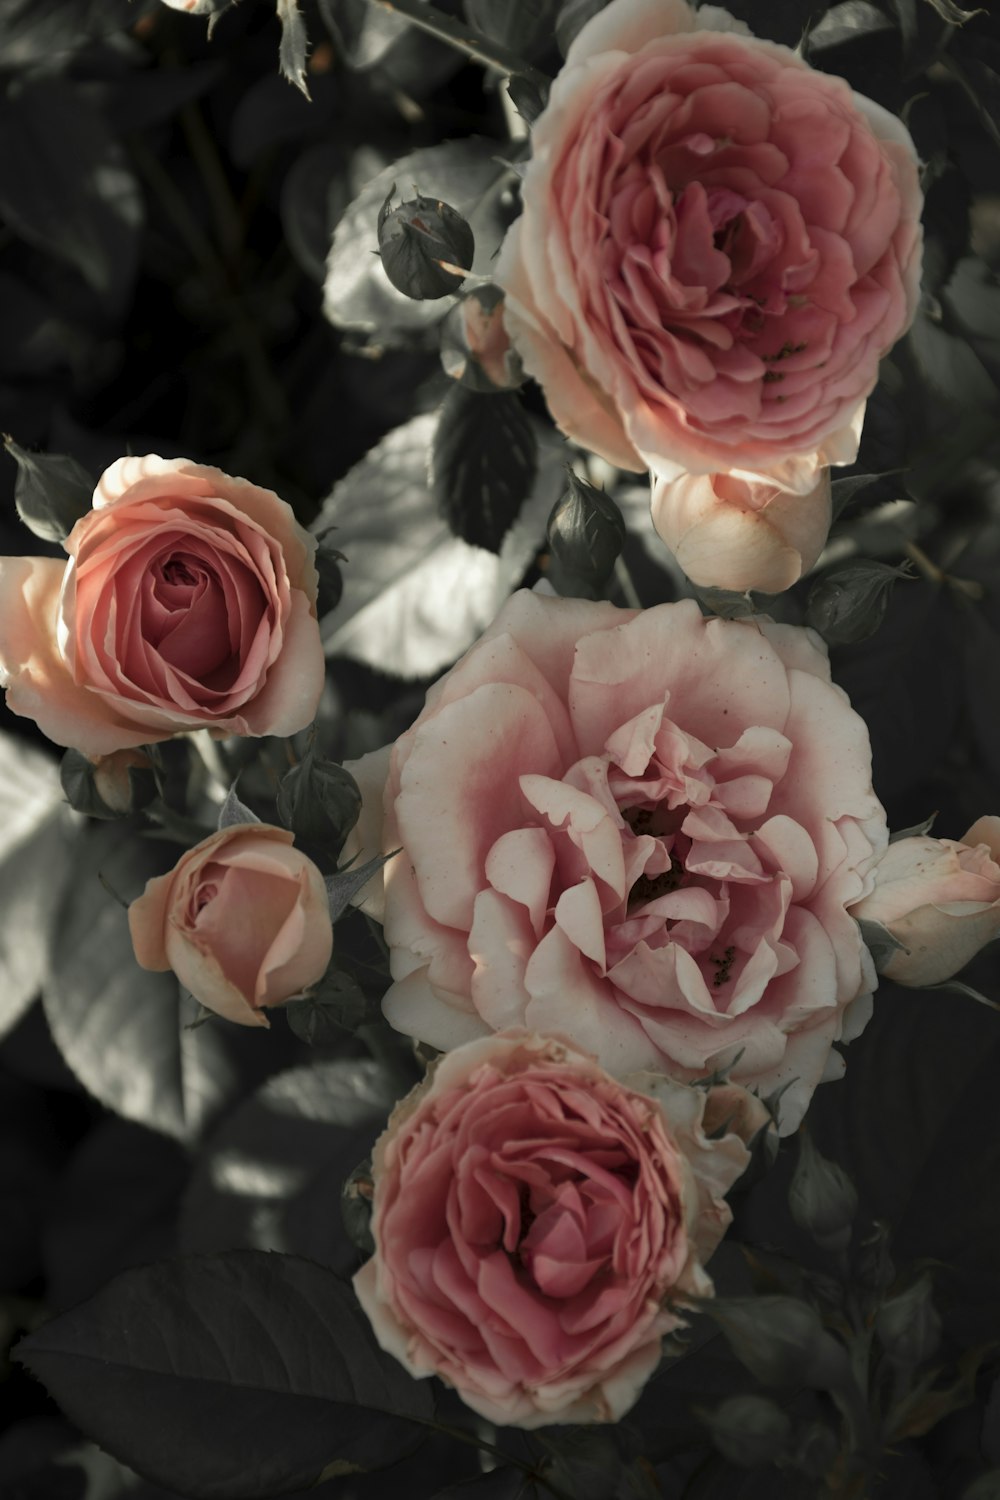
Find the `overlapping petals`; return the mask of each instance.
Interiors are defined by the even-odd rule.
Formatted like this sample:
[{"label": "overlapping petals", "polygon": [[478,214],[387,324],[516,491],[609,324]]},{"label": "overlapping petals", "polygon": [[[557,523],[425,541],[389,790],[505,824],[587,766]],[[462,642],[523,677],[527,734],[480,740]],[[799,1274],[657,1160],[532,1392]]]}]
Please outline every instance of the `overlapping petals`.
[{"label": "overlapping petals", "polygon": [[749,1158],[740,1135],[723,1129],[711,1140],[705,1132],[706,1093],[641,1078],[627,1088],[562,1040],[514,1032],[468,1044],[438,1062],[430,1078],[398,1105],[373,1153],[375,1255],[355,1278],[355,1287],[381,1344],[418,1377],[438,1373],[476,1410],[496,1422],[535,1427],[552,1422],[616,1421],[633,1403],[659,1358],[662,1338],[683,1320],[672,1300],[711,1294],[712,1284],[702,1267],[730,1223],[724,1195]]},{"label": "overlapping petals", "polygon": [[296,523],[289,507],[271,492],[186,460],[166,461],[153,457],[120,460],[100,480],[92,511],[76,524],[66,541],[70,563],[28,558],[0,560],[0,661],[11,709],[35,719],[50,738],[94,757],[200,727],[227,734],[291,734],[311,722],[323,684],[323,659],[316,616],[315,541]]},{"label": "overlapping petals", "polygon": [[757,1089],[784,1087],[782,1128],[794,1129],[816,1084],[843,1066],[831,1042],[849,1036],[866,1021],[875,974],[847,907],[872,887],[861,867],[887,843],[884,814],[872,791],[868,731],[830,679],[825,650],[812,632],[761,621],[706,620],[691,600],[634,613],[606,605],[521,594],[510,601],[481,642],[432,690],[415,726],[390,749],[354,766],[366,803],[358,838],[367,855],[403,847],[384,873],[384,900],[369,886],[369,910],[382,909],[394,980],[383,1006],[392,1025],[443,1050],[513,1024],[569,1036],[619,1076],[640,1067],[690,1080],[721,1066]]},{"label": "overlapping petals", "polygon": [[523,213],[508,232],[498,264],[510,335],[563,431],[618,465],[660,475],[732,473],[803,493],[815,486],[820,468],[855,458],[866,396],[875,384],[879,359],[904,332],[914,313],[919,283],[921,198],[914,145],[898,119],[783,47],[754,38],[714,6],[695,12],[682,0],[613,0],[577,36],[532,133],[532,156],[522,184]]}]

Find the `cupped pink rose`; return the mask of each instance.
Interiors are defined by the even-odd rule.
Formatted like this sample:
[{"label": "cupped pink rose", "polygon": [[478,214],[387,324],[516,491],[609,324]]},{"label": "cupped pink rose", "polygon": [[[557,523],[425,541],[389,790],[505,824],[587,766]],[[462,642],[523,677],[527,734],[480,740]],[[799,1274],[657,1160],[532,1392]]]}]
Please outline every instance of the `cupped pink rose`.
[{"label": "cupped pink rose", "polygon": [[959,972],[985,944],[1000,936],[1000,816],[985,816],[979,819],[959,841],[922,836],[903,838],[891,844],[873,865],[874,889],[850,910],[853,917],[882,924],[904,947],[881,964],[881,973],[903,986],[925,986],[943,982]]},{"label": "cupped pink rose", "polygon": [[330,962],[334,940],[324,877],[314,863],[293,846],[293,834],[281,828],[255,823],[227,826],[182,855],[172,872],[148,881],[144,893],[129,905],[128,918],[136,958],[143,968],[159,971],[172,969],[180,981],[204,1007],[238,1024],[268,1027],[263,1008],[282,1004],[321,978]]},{"label": "cupped pink rose", "polygon": [[867,1019],[876,975],[848,907],[875,883],[861,868],[887,844],[886,817],[872,790],[869,733],[841,690],[830,683],[827,651],[814,632],[757,618],[740,622],[705,618],[691,600],[640,611],[521,592],[510,599],[478,644],[432,688],[414,725],[393,745],[349,765],[362,791],[363,811],[351,845],[365,857],[403,849],[364,891],[366,910],[383,916],[394,981],[382,1004],[391,1025],[442,1050],[512,1025],[569,1036],[618,1076],[642,1067],[689,1081],[724,1066],[739,1083],[765,1090],[783,1087],[782,1129],[794,1130],[817,1082],[844,1069],[831,1044],[855,1034]]},{"label": "cupped pink rose", "polygon": [[49,739],[94,757],[204,727],[219,735],[291,735],[311,723],[324,683],[324,663],[316,612],[315,541],[296,521],[290,507],[272,492],[189,460],[165,460],[155,456],[119,459],[100,479],[91,509],[65,540],[70,562],[26,557],[0,559],[0,673],[12,711],[34,719]]},{"label": "cupped pink rose", "polygon": [[622,1084],[561,1039],[511,1032],[467,1044],[437,1062],[430,1077],[398,1105],[373,1153],[375,1253],[353,1282],[380,1344],[417,1377],[439,1374],[475,1410],[494,1422],[530,1428],[558,1422],[616,1421],[630,1408],[659,1360],[663,1337],[684,1322],[676,1302],[712,1294],[712,1284],[703,1268],[731,1220],[723,1195],[744,1169],[749,1155],[735,1132],[709,1140],[703,1126],[706,1092],[643,1077]]},{"label": "cupped pink rose", "polygon": [[739,479],[732,475],[686,475],[674,480],[653,479],[651,509],[654,528],[694,584],[736,591],[757,590],[774,594],[789,588],[813,567],[824,547],[831,523],[831,487],[829,470],[824,470],[814,489],[805,496],[788,492],[769,484]]},{"label": "cupped pink rose", "polygon": [[812,488],[822,467],[854,460],[867,396],[876,383],[879,359],[907,329],[915,310],[920,277],[921,199],[914,146],[901,121],[836,78],[813,70],[790,49],[759,39],[714,6],[694,11],[682,0],[614,0],[577,35],[532,132],[532,156],[522,183],[523,212],[508,231],[497,265],[509,333],[562,431],[621,467],[652,470],[663,478],[730,472],[803,493]]}]

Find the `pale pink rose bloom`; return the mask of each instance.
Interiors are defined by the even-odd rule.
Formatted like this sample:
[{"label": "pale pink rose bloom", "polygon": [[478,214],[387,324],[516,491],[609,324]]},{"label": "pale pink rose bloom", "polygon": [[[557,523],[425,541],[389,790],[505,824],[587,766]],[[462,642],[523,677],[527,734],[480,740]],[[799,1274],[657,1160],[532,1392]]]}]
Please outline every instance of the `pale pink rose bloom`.
[{"label": "pale pink rose bloom", "polygon": [[144,893],[129,905],[128,918],[136,958],[143,968],[158,971],[172,969],[180,981],[203,1006],[238,1024],[268,1027],[262,1007],[281,1005],[321,978],[330,962],[334,941],[324,878],[314,863],[294,847],[290,831],[255,822],[227,826],[182,855],[172,872],[148,881]]},{"label": "pale pink rose bloom", "polygon": [[703,1127],[706,1092],[643,1077],[619,1083],[563,1039],[510,1032],[467,1044],[437,1062],[430,1076],[398,1105],[373,1153],[375,1254],[353,1281],[380,1344],[417,1377],[439,1374],[475,1410],[493,1422],[531,1428],[558,1422],[616,1421],[632,1406],[660,1358],[662,1338],[684,1322],[675,1300],[712,1294],[712,1283],[703,1269],[732,1218],[723,1196],[748,1163],[748,1152],[734,1132],[710,1141]]},{"label": "pale pink rose bloom", "polygon": [[0,559],[0,673],[11,711],[34,719],[49,739],[94,757],[205,726],[218,735],[290,735],[310,724],[323,688],[324,662],[316,614],[315,540],[297,523],[290,507],[271,491],[188,460],[165,460],[153,455],[121,459],[103,474],[92,507],[64,542],[70,561],[24,557]]},{"label": "pale pink rose bloom", "polygon": [[848,907],[872,888],[861,867],[887,845],[885,815],[872,790],[868,729],[830,678],[826,649],[813,632],[757,618],[746,623],[704,618],[693,600],[629,612],[604,603],[543,597],[523,591],[510,599],[478,644],[431,689],[417,722],[392,746],[350,765],[363,796],[363,815],[348,850],[364,857],[403,850],[363,892],[367,911],[383,916],[394,981],[382,1005],[391,1025],[443,1051],[513,1024],[569,1036],[618,1076],[642,1068],[690,1081],[722,1065],[742,1084],[768,1091],[784,1085],[782,1129],[794,1130],[818,1081],[843,1071],[831,1042],[855,1035],[868,1018],[876,974]]},{"label": "pale pink rose bloom", "polygon": [[507,296],[504,318],[527,371],[542,385],[552,415],[565,433],[624,469],[652,468],[662,478],[729,472],[807,493],[824,465],[849,463],[856,455],[866,397],[876,383],[879,359],[906,330],[915,312],[920,278],[921,198],[913,140],[897,118],[780,45],[752,37],[714,6],[695,12],[682,0],[614,0],[577,35],[532,132],[532,155],[522,183],[523,212],[507,232],[495,273]]},{"label": "pale pink rose bloom", "polygon": [[651,507],[654,528],[692,582],[698,585],[740,591],[753,589],[778,594],[799,580],[815,564],[825,544],[831,522],[831,487],[829,470],[823,471],[814,489],[804,496],[784,491],[771,484],[740,479],[732,475],[685,475],[673,480],[653,479]]},{"label": "pale pink rose bloom", "polygon": [[875,888],[851,910],[854,917],[882,924],[902,944],[905,951],[894,952],[880,968],[885,976],[906,987],[939,984],[959,972],[985,944],[1000,936],[1000,816],[985,816],[979,819],[959,841],[922,836],[896,840],[874,863]]}]

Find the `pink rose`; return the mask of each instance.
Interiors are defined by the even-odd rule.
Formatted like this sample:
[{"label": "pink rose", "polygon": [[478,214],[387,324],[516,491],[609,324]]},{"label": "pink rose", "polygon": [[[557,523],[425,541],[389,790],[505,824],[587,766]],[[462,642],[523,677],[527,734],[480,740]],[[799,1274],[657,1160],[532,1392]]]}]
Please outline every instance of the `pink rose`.
[{"label": "pink rose", "polygon": [[318,867],[294,846],[290,831],[255,822],[227,826],[184,853],[171,873],[149,880],[143,894],[129,905],[128,918],[136,958],[143,968],[159,971],[172,969],[180,981],[203,1006],[241,1025],[269,1026],[261,1007],[280,1005],[322,977],[331,959],[333,940],[326,885]]},{"label": "pink rose", "polygon": [[34,719],[49,739],[94,757],[205,726],[218,735],[289,735],[310,724],[323,687],[324,663],[316,615],[315,541],[298,525],[289,506],[270,491],[187,460],[164,460],[155,456],[121,459],[103,474],[91,510],[67,537],[68,564],[47,558],[0,558],[0,673],[12,711]]},{"label": "pink rose", "polygon": [[521,592],[509,600],[479,643],[429,691],[424,711],[396,744],[350,765],[362,791],[363,811],[352,845],[366,857],[403,848],[365,892],[367,911],[382,910],[394,981],[382,1005],[391,1025],[442,1050],[512,1025],[569,1036],[618,1076],[642,1068],[690,1081],[722,1065],[738,1081],[764,1090],[790,1084],[782,1100],[782,1129],[794,1129],[816,1084],[844,1067],[830,1043],[856,1033],[868,1018],[875,973],[848,907],[871,888],[860,867],[886,845],[885,815],[872,790],[868,730],[830,678],[826,650],[813,632],[760,619],[739,622],[704,618],[692,600],[640,611]]},{"label": "pink rose", "polygon": [[804,495],[793,494],[769,484],[744,480],[731,475],[684,475],[672,481],[654,478],[652,493],[652,517],[655,530],[672,552],[692,583],[740,592],[752,589],[775,594],[791,586],[815,564],[825,544],[831,522],[831,484],[828,470],[823,471],[813,491]]},{"label": "pink rose", "polygon": [[884,975],[905,987],[939,984],[959,972],[985,944],[1000,936],[1000,816],[981,817],[959,841],[922,836],[905,838],[891,844],[874,863],[874,889],[850,910],[853,917],[882,924],[904,946],[880,966]]},{"label": "pink rose", "polygon": [[587,1056],[552,1037],[509,1032],[465,1045],[438,1062],[431,1075],[398,1105],[373,1153],[375,1255],[355,1277],[354,1286],[381,1345],[417,1377],[439,1374],[475,1410],[494,1422],[532,1428],[554,1422],[616,1421],[630,1408],[659,1360],[662,1337],[684,1321],[670,1300],[711,1294],[712,1284],[702,1267],[722,1237],[732,1216],[722,1197],[744,1168],[749,1156],[737,1134],[708,1140],[702,1122],[706,1093],[642,1076],[631,1083],[657,1090],[653,1098],[615,1081]]},{"label": "pink rose", "polygon": [[511,338],[563,431],[620,467],[652,470],[662,477],[729,472],[806,493],[824,465],[849,463],[856,455],[866,397],[876,383],[879,359],[907,329],[915,310],[920,276],[920,195],[914,146],[901,121],[836,78],[813,70],[789,49],[757,38],[713,5],[695,12],[682,0],[614,0],[581,29],[532,132],[532,156],[522,184],[523,213],[507,233],[497,266]]}]

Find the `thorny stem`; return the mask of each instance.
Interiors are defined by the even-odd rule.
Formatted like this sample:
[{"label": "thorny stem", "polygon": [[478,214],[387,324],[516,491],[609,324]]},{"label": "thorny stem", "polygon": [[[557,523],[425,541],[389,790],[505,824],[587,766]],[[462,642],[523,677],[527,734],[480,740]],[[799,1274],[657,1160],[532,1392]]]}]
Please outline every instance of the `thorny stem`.
[{"label": "thorny stem", "polygon": [[459,20],[443,14],[430,5],[421,4],[419,0],[368,0],[373,4],[386,11],[400,15],[413,25],[460,51],[489,69],[503,75],[516,75],[526,78],[543,92],[551,82],[550,77],[501,44],[486,38]]}]

